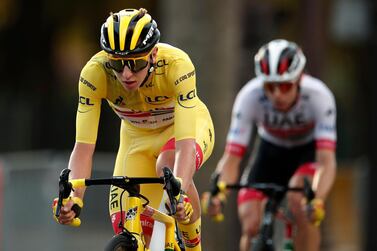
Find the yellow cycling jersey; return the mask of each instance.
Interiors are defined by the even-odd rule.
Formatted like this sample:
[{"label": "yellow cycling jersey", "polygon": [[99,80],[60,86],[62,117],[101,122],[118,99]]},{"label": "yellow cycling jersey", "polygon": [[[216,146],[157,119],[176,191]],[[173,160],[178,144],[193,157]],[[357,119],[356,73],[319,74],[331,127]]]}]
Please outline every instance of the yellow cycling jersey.
[{"label": "yellow cycling jersey", "polygon": [[176,140],[188,138],[195,138],[196,116],[202,112],[208,111],[206,107],[199,99],[197,95],[195,69],[188,55],[183,51],[168,44],[158,43],[157,59],[154,66],[155,70],[151,74],[151,81],[147,81],[135,91],[127,91],[117,79],[115,74],[108,64],[106,52],[102,51],[93,56],[82,69],[79,81],[79,101],[76,124],[76,142],[93,144],[96,142],[102,99],[106,99],[116,114],[125,121],[127,125],[142,130],[151,130],[165,127],[174,124],[174,136]]}]

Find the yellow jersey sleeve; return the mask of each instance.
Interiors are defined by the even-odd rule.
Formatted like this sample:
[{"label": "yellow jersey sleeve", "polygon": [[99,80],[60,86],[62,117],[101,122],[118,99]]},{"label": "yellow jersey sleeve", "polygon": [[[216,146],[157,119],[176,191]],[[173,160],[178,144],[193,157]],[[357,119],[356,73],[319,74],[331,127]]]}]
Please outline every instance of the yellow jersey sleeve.
[{"label": "yellow jersey sleeve", "polygon": [[196,81],[195,70],[194,66],[188,56],[177,59],[174,61],[171,73],[169,73],[169,79],[173,80],[175,91],[175,111],[174,132],[176,141],[189,138],[196,138],[196,118],[197,114],[198,106],[200,102],[197,96],[196,89]]},{"label": "yellow jersey sleeve", "polygon": [[97,139],[98,128],[100,115],[102,98],[106,98],[106,93],[107,79],[105,71],[103,67],[99,62],[89,61],[84,67],[81,72],[79,82],[79,101],[76,118],[76,142],[95,144]]}]

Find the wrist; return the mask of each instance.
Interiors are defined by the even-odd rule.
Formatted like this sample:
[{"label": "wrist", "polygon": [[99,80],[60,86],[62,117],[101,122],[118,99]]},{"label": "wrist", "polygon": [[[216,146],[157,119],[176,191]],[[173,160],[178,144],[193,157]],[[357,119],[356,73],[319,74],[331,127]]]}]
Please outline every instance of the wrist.
[{"label": "wrist", "polygon": [[314,198],[311,202],[312,205],[318,207],[324,208],[324,200],[320,198]]}]

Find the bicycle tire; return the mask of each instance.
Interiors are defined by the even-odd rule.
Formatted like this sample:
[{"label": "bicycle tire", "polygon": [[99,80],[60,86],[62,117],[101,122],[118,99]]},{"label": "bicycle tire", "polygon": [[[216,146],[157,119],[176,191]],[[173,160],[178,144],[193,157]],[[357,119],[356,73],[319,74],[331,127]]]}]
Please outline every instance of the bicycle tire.
[{"label": "bicycle tire", "polygon": [[113,236],[105,248],[105,251],[137,251],[138,247],[137,241],[135,237],[130,234],[123,232],[123,233]]},{"label": "bicycle tire", "polygon": [[255,251],[275,251],[275,249],[273,245],[271,244],[266,243],[266,241],[259,237],[258,237],[253,246],[252,245],[252,250]]},{"label": "bicycle tire", "polygon": [[275,248],[273,240],[273,235],[274,223],[270,223],[272,224],[262,224],[259,234],[253,246],[253,251],[275,251]]}]

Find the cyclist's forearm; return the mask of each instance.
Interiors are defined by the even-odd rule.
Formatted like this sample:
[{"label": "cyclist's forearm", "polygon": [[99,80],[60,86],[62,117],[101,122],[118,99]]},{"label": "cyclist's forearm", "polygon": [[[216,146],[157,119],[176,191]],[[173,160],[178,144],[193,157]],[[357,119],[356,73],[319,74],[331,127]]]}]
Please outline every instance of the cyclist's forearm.
[{"label": "cyclist's forearm", "polygon": [[336,174],[336,165],[335,154],[330,152],[325,152],[324,152],[317,153],[317,158],[319,167],[318,170],[315,175],[313,185],[313,190],[314,188],[316,194],[316,198],[318,198],[324,200],[326,199],[332,187],[335,180]]},{"label": "cyclist's forearm", "polygon": [[239,177],[239,167],[241,160],[241,158],[237,156],[232,155],[228,153],[224,153],[224,154],[220,160],[217,165],[216,172],[217,172],[221,173],[219,181],[222,181],[228,184],[232,184],[237,182]]},{"label": "cyclist's forearm", "polygon": [[174,175],[182,179],[181,189],[187,193],[189,187],[192,182],[193,177],[195,173],[196,168],[195,163],[195,139],[185,139],[176,142],[175,164],[174,165]]},{"label": "cyclist's forearm", "polygon": [[[70,157],[69,164],[68,166],[71,171],[70,175],[70,179],[86,178],[90,178],[91,174],[92,166],[92,159],[94,151],[94,145],[85,144],[81,143],[76,143],[74,148]],[[84,188],[80,189],[76,189],[72,193],[73,196],[83,198],[85,190]]]}]

